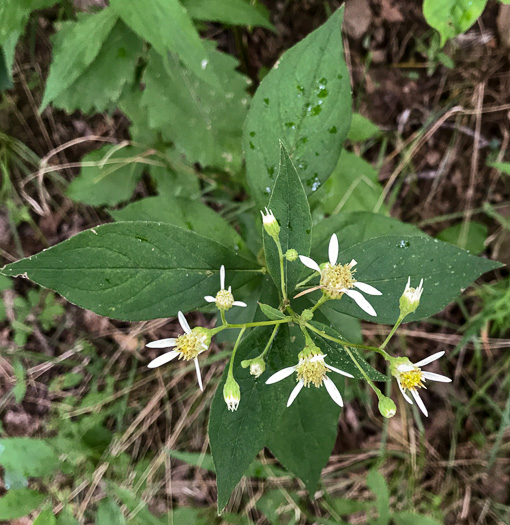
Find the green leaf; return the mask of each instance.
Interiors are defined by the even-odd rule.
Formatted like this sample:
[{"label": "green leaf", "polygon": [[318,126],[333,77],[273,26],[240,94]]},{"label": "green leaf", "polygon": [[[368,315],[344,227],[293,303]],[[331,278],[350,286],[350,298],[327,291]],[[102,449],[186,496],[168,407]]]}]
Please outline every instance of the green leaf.
[{"label": "green leaf", "polygon": [[[159,195],[174,197],[185,197],[189,199],[195,200],[201,197],[201,190],[199,180],[194,174],[179,171],[175,171],[169,168],[161,166],[150,166],[149,170],[151,178],[155,181],[157,187],[157,191]],[[171,150],[167,150],[166,155],[171,157],[181,155]]]},{"label": "green leaf", "polygon": [[147,508],[146,503],[135,493],[128,489],[116,485],[112,483],[108,483],[109,490],[115,494],[126,506],[129,512],[131,513],[135,512],[137,521],[136,524],[151,525],[162,525],[162,521],[154,516]]},{"label": "green leaf", "polygon": [[234,290],[260,273],[258,266],[231,250],[213,241],[194,233],[169,224],[149,222],[124,222],[103,225],[81,233],[43,252],[4,267],[1,273],[11,276],[23,274],[38,284],[56,291],[73,303],[102,315],[124,320],[143,320],[175,316],[180,309],[185,312],[205,305],[204,296],[217,293],[219,284],[219,270],[222,263],[227,266],[228,281]]},{"label": "green leaf", "polygon": [[371,211],[375,209],[382,193],[382,187],[379,183],[377,171],[365,160],[353,153],[343,150],[338,163],[330,178],[310,197],[310,205],[312,209],[316,207],[326,214],[335,215],[340,212],[365,211]]},{"label": "green leaf", "polygon": [[443,241],[448,242],[468,251],[469,252],[477,255],[481,253],[485,250],[485,244],[488,234],[488,230],[487,226],[476,221],[469,221],[464,235],[463,223],[461,223],[448,227],[437,234],[437,238]]},{"label": "green leaf", "polygon": [[56,525],[56,518],[51,508],[47,508],[42,511],[33,522],[33,525]]},{"label": "green leaf", "polygon": [[[70,113],[76,110],[80,110],[85,113],[102,112],[108,110],[120,97],[126,84],[134,80],[137,57],[142,53],[143,43],[123,22],[118,21],[111,31],[91,64],[82,71],[73,83],[53,99],[53,105]],[[61,49],[66,47],[72,39],[76,22],[66,22],[55,36],[53,40],[56,52]]]},{"label": "green leaf", "polygon": [[44,110],[48,104],[72,85],[92,63],[99,53],[117,21],[117,16],[111,8],[107,8],[95,14],[85,14],[80,17],[77,22],[70,22],[64,26],[65,38],[55,36],[55,45],[53,51],[53,58],[40,110]]},{"label": "green leaf", "polygon": [[476,21],[482,13],[486,6],[487,0],[424,0],[423,5],[423,13],[428,24],[440,33],[441,41],[441,47],[445,44],[446,40],[454,37],[468,30]]},{"label": "green leaf", "polygon": [[158,196],[145,198],[129,205],[120,210],[110,210],[109,212],[116,221],[159,221],[175,225],[207,237],[237,252],[239,250],[246,255],[248,253],[246,244],[233,227],[215,211],[198,200],[193,200],[183,197]]},{"label": "green leaf", "polygon": [[[19,404],[24,399],[26,392],[27,387],[26,382],[26,373],[24,368],[21,362],[16,358],[15,358],[13,362],[13,369],[16,380],[16,383],[12,391],[14,396],[15,402]],[[1,463],[1,456],[0,461]]]},{"label": "green leaf", "polygon": [[246,92],[248,80],[234,69],[239,65],[233,57],[216,51],[212,43],[207,46],[211,63],[219,78],[218,88],[213,88],[176,61],[164,62],[154,51],[149,54],[149,62],[143,78],[146,87],[142,96],[142,103],[147,109],[150,127],[159,131],[164,139],[175,144],[178,150],[184,154],[189,162],[197,162],[204,166],[216,167],[232,173],[239,171],[242,165],[241,144],[242,127],[246,114],[248,99]]},{"label": "green leaf", "polygon": [[[504,163],[499,163],[495,162],[497,163],[489,163],[488,165],[508,175],[510,175],[510,163]],[[509,0],[509,4],[510,2],[510,0]]]},{"label": "green leaf", "polygon": [[445,522],[441,522],[431,517],[409,512],[400,512],[392,514],[392,519],[395,521],[396,525],[440,525]]},{"label": "green leaf", "polygon": [[0,498],[0,520],[10,520],[22,517],[27,515],[41,505],[45,501],[46,496],[36,491],[23,488],[19,489],[11,490]]},{"label": "green leaf", "polygon": [[44,440],[41,439],[22,437],[0,439],[0,465],[7,471],[17,473],[25,477],[39,477],[51,475],[59,466],[60,462],[52,447]]},{"label": "green leaf", "polygon": [[279,141],[282,141],[297,167],[300,179],[309,195],[329,177],[338,161],[342,144],[349,128],[351,115],[351,98],[349,76],[344,60],[341,30],[343,11],[342,7],[322,26],[285,53],[280,60],[261,83],[253,99],[245,124],[243,138],[246,157],[247,177],[252,196],[260,209],[266,205],[280,158]]},{"label": "green leaf", "polygon": [[183,4],[192,18],[198,20],[217,22],[234,25],[260,26],[274,31],[274,27],[269,21],[269,17],[267,9],[260,4],[255,6],[249,3],[245,0],[183,0]]},{"label": "green leaf", "polygon": [[110,498],[105,498],[99,502],[98,507],[96,519],[96,525],[125,525],[126,522],[121,510],[114,500]]},{"label": "green leaf", "polygon": [[268,305],[259,302],[259,307],[266,317],[272,320],[286,319],[290,318],[287,316],[280,311]]},{"label": "green leaf", "polygon": [[376,470],[371,470],[367,477],[367,486],[376,496],[376,506],[380,517],[374,521],[374,525],[388,525],[390,517],[389,500],[389,493],[387,484],[384,477]]},{"label": "green leaf", "polygon": [[350,515],[362,511],[366,511],[372,506],[371,502],[368,502],[356,500],[341,498],[336,498],[331,501],[331,504],[335,511],[335,512],[343,516]]},{"label": "green leaf", "polygon": [[70,505],[66,505],[62,510],[62,511],[58,513],[57,518],[57,525],[79,525],[78,520],[74,517],[72,509]]},{"label": "green leaf", "polygon": [[[279,237],[283,254],[289,249],[295,249],[299,254],[307,256],[310,252],[312,222],[307,198],[296,170],[283,144],[281,144],[281,155],[278,173],[268,205],[280,225],[280,233]],[[281,290],[281,275],[278,251],[274,240],[263,230],[264,248],[267,266],[270,274],[279,290]],[[284,258],[283,262],[286,279],[286,287],[288,296],[292,295],[303,269],[299,260],[291,262]]]},{"label": "green leaf", "polygon": [[138,181],[142,175],[144,165],[137,161],[137,150],[130,146],[120,148],[116,146],[107,145],[84,156],[82,160],[83,166],[79,174],[70,184],[66,193],[73,200],[95,206],[108,205],[114,205],[127,200],[131,197]]},{"label": "green leaf", "polygon": [[[338,262],[347,263],[353,259],[357,261],[355,276],[357,280],[370,284],[382,292],[382,296],[371,296],[367,297],[377,313],[377,317],[369,316],[347,297],[337,300],[329,301],[328,305],[338,311],[359,318],[385,324],[393,324],[399,316],[399,299],[404,290],[409,276],[411,277],[411,285],[418,285],[422,277],[424,281],[424,291],[417,311],[406,317],[405,323],[429,317],[440,311],[482,274],[502,266],[499,262],[491,261],[473,256],[449,244],[424,236],[390,235],[372,239],[353,246],[340,253]],[[327,252],[317,260],[319,264],[327,260]]]},{"label": "green leaf", "polygon": [[200,79],[211,84],[216,84],[217,80],[214,69],[214,65],[210,63],[209,53],[194,26],[185,8],[176,0],[153,0],[149,2],[142,0],[111,0],[110,5],[130,28],[142,38],[148,41],[159,54],[166,60],[172,61],[173,57],[169,54],[175,53],[185,66]]},{"label": "green leaf", "polygon": [[382,133],[379,127],[374,124],[368,119],[362,115],[358,113],[353,113],[352,118],[351,125],[347,137],[347,139],[353,142],[362,142],[376,137]]},{"label": "green leaf", "polygon": [[223,387],[227,374],[227,367],[213,399],[209,423],[209,434],[211,449],[217,475],[218,495],[218,507],[220,511],[226,506],[230,495],[258,452],[266,445],[268,438],[276,427],[285,408],[291,385],[284,381],[266,386],[265,381],[270,375],[287,366],[292,366],[297,358],[290,349],[288,328],[284,325],[275,338],[268,357],[266,371],[260,378],[255,379],[249,374],[249,369],[243,369],[239,364],[242,360],[254,358],[262,352],[271,334],[271,328],[253,329],[238,347],[234,375],[240,386],[241,396],[239,407],[235,412],[230,412],[223,398]]}]

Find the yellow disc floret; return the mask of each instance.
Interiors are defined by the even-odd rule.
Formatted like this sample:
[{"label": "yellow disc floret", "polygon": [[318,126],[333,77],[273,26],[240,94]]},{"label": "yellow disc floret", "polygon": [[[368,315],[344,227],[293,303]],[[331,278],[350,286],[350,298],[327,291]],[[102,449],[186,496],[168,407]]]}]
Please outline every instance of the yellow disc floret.
[{"label": "yellow disc floret", "polygon": [[296,369],[298,381],[303,380],[304,386],[309,387],[312,382],[317,387],[321,386],[326,376],[327,369],[324,363],[324,356],[321,354],[311,354],[311,353],[300,359]]},{"label": "yellow disc floret", "polygon": [[333,265],[327,262],[321,272],[321,278],[320,283],[323,290],[323,293],[332,299],[340,299],[344,293],[342,290],[353,288],[356,281],[353,276],[354,271],[352,268],[352,263],[344,265],[339,264]]},{"label": "yellow disc floret", "polygon": [[193,329],[190,334],[186,333],[177,338],[175,344],[176,349],[179,353],[178,359],[191,360],[195,358],[201,353],[207,350],[210,340],[210,336],[209,336],[198,329]]},{"label": "yellow disc floret", "polygon": [[424,385],[422,381],[422,372],[420,368],[416,367],[414,370],[401,372],[399,373],[399,377],[400,383],[403,389],[415,389],[416,387],[420,388],[424,388]]},{"label": "yellow disc floret", "polygon": [[228,310],[233,306],[234,300],[233,294],[231,292],[229,286],[229,290],[221,289],[216,296],[216,305],[219,310],[224,310],[224,311]]}]

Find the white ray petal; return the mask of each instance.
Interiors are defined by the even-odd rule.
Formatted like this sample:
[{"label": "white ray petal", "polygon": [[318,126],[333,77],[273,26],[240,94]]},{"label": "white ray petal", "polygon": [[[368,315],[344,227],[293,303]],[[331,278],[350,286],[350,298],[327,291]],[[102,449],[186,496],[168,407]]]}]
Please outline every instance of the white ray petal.
[{"label": "white ray petal", "polygon": [[309,268],[314,270],[320,272],[320,268],[318,264],[312,259],[306,256],[299,255],[299,257],[302,263]]},{"label": "white ray petal", "polygon": [[452,379],[442,375],[430,372],[424,371],[423,370],[422,375],[425,379],[428,379],[434,381],[447,383],[452,381]]},{"label": "white ray petal", "polygon": [[165,339],[157,340],[149,343],[145,346],[152,348],[169,348],[175,346],[176,340],[176,338],[167,338]]},{"label": "white ray petal", "polygon": [[266,384],[272,384],[281,380],[293,374],[297,367],[295,366],[291,366],[293,367],[288,367],[280,370],[271,376],[266,380]]},{"label": "white ray petal", "polygon": [[148,364],[148,368],[156,368],[171,361],[179,355],[179,352],[175,350],[168,352],[158,357],[153,360]]},{"label": "white ray petal", "polygon": [[301,379],[294,388],[291,393],[288,399],[287,406],[289,408],[303,387],[305,382]]},{"label": "white ray petal", "polygon": [[360,308],[370,315],[375,317],[377,315],[374,309],[370,304],[363,296],[361,293],[354,290],[345,290],[345,294],[352,298],[358,305]]},{"label": "white ray petal", "polygon": [[223,264],[220,268],[220,280],[221,290],[225,289],[225,267]]},{"label": "white ray petal", "polygon": [[329,394],[333,401],[341,407],[343,407],[343,402],[342,397],[339,391],[334,383],[330,378],[326,377],[324,380],[324,385]]},{"label": "white ray petal", "polygon": [[415,362],[415,366],[421,367],[426,365],[438,359],[444,355],[446,353],[443,351],[434,354],[416,363]]},{"label": "white ray petal", "polygon": [[428,417],[428,412],[419,394],[416,389],[412,389],[411,392],[417,404],[425,416]]},{"label": "white ray petal", "polygon": [[404,390],[401,385],[400,381],[397,380],[398,385],[401,392],[404,398],[408,403],[412,405],[413,403],[413,402],[409,396],[404,392]]},{"label": "white ray petal", "polygon": [[234,306],[247,307],[247,304],[241,301],[234,301],[233,304]]},{"label": "white ray petal", "polygon": [[358,262],[354,259],[352,259],[348,265],[349,270],[350,269],[356,265],[357,263]]},{"label": "white ray petal", "polygon": [[327,356],[324,354],[318,354],[309,359],[310,362],[324,361],[324,358]]},{"label": "white ray petal", "polygon": [[191,332],[191,330],[188,323],[186,319],[181,311],[180,312],[179,310],[178,315],[179,322],[182,328],[185,332],[185,333],[190,334]]},{"label": "white ray petal", "polygon": [[370,295],[382,295],[382,292],[381,292],[372,286],[365,283],[359,282],[355,282],[354,285],[357,288],[361,290],[361,291]]},{"label": "white ray petal", "polygon": [[354,376],[350,374],[332,366],[326,363],[325,362],[325,366],[332,371],[350,378],[354,378]]},{"label": "white ray petal", "polygon": [[329,261],[331,265],[336,265],[338,257],[339,248],[338,239],[336,234],[333,234],[330,240],[328,253],[329,255]]},{"label": "white ray petal", "polygon": [[208,303],[212,303],[217,301],[216,300],[215,297],[211,296],[204,296],[204,298]]},{"label": "white ray petal", "polygon": [[197,376],[198,383],[201,391],[203,391],[203,387],[200,369],[198,359],[199,358],[195,358],[194,360]]},{"label": "white ray petal", "polygon": [[413,365],[408,365],[402,364],[397,366],[398,371],[403,372],[407,372],[414,371],[416,367]]}]

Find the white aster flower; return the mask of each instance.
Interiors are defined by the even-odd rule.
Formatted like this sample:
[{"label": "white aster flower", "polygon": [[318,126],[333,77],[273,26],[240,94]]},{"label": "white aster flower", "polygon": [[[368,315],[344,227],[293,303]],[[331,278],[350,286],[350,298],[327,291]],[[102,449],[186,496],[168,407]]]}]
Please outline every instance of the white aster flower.
[{"label": "white aster flower", "polygon": [[363,292],[370,295],[382,295],[382,293],[371,285],[357,281],[353,276],[355,270],[351,270],[357,263],[354,259],[349,263],[345,265],[337,264],[338,254],[339,248],[337,235],[333,234],[330,240],[329,247],[329,263],[325,263],[321,268],[318,263],[309,257],[300,255],[299,257],[302,263],[309,268],[319,272],[321,277],[319,286],[309,289],[298,296],[321,288],[325,296],[331,299],[340,299],[344,294],[348,296],[356,302],[360,308],[370,315],[375,316],[377,315],[374,309],[361,293],[351,288],[357,288]]},{"label": "white aster flower", "polygon": [[409,278],[404,291],[399,301],[401,315],[405,316],[415,311],[419,305],[421,296],[423,292],[423,283],[424,281],[422,277],[419,285],[416,289],[410,286],[410,276]]},{"label": "white aster flower", "polygon": [[210,331],[205,328],[197,327],[192,330],[189,325],[183,314],[179,310],[178,315],[179,322],[185,333],[176,338],[168,338],[155,341],[147,344],[147,347],[154,348],[168,348],[175,347],[175,349],[165,353],[151,361],[147,366],[150,368],[155,368],[167,363],[176,358],[187,360],[194,360],[199,387],[203,392],[203,387],[198,359],[198,355],[208,349],[211,339]]},{"label": "white aster flower", "polygon": [[428,416],[428,412],[418,392],[417,388],[426,388],[424,383],[427,379],[434,381],[447,383],[453,381],[445,376],[438,374],[421,370],[422,367],[438,359],[443,356],[445,352],[443,351],[434,354],[414,364],[408,358],[397,358],[391,368],[392,374],[397,380],[401,392],[404,398],[408,403],[413,404],[413,402],[406,391],[410,392],[416,403],[425,416]]},{"label": "white aster flower", "polygon": [[263,221],[263,226],[266,231],[271,237],[276,238],[278,237],[280,231],[280,227],[272,211],[265,207],[266,215],[262,210],[261,213]]},{"label": "white aster flower", "polygon": [[205,296],[204,298],[207,302],[211,303],[215,302],[218,309],[224,311],[229,310],[233,306],[247,307],[247,304],[241,301],[235,301],[233,295],[231,291],[231,287],[230,285],[227,291],[225,288],[225,268],[223,264],[220,269],[220,284],[221,288],[216,297],[210,296]]},{"label": "white aster flower", "polygon": [[316,388],[324,384],[326,389],[333,401],[341,407],[343,406],[342,396],[333,381],[326,375],[329,370],[348,377],[353,378],[351,374],[345,372],[325,363],[325,359],[326,355],[322,353],[318,347],[305,347],[304,351],[299,353],[299,361],[297,365],[285,368],[277,372],[267,379],[266,384],[272,384],[281,380],[297,372],[297,384],[290,394],[287,404],[287,408],[291,405],[304,386],[309,387],[312,382]]}]

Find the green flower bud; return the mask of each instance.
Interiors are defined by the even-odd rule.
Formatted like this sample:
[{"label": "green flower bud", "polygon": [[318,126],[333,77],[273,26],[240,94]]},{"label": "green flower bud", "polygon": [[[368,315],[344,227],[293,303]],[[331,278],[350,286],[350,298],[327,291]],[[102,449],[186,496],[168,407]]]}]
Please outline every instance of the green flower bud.
[{"label": "green flower bud", "polygon": [[244,368],[250,367],[250,374],[257,378],[265,371],[266,366],[263,358],[258,357],[253,359],[247,360],[243,360],[240,365]]},{"label": "green flower bud", "polygon": [[396,406],[392,399],[384,396],[380,400],[378,406],[380,413],[386,418],[392,418],[396,413]]},{"label": "green flower bud", "polygon": [[400,310],[400,314],[402,318],[412,313],[416,310],[419,305],[421,296],[423,292],[423,279],[421,279],[419,287],[415,289],[415,288],[410,287],[410,278],[409,276],[407,284],[399,302]]},{"label": "green flower bud", "polygon": [[313,313],[310,309],[305,309],[301,314],[300,316],[302,321],[305,323],[313,319],[314,314]]},{"label": "green flower bud", "polygon": [[286,259],[291,262],[294,262],[298,257],[298,252],[294,249],[288,249],[286,253],[285,254]]},{"label": "green flower bud", "polygon": [[266,230],[267,234],[276,239],[279,237],[280,227],[278,223],[271,210],[265,209],[266,213],[264,216],[264,212],[261,211],[263,222],[264,229]]},{"label": "green flower bud", "polygon": [[238,408],[241,396],[240,392],[240,388],[238,384],[233,377],[229,375],[223,389],[223,393],[225,402],[227,406],[230,411],[234,411]]}]

